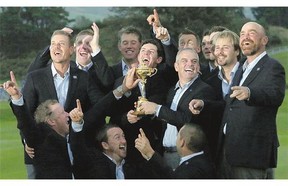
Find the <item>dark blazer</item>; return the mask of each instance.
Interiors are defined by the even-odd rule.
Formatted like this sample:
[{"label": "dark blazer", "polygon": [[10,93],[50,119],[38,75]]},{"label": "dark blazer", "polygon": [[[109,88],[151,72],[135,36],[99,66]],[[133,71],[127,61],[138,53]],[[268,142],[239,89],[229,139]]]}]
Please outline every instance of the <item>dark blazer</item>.
[{"label": "dark blazer", "polygon": [[[98,100],[104,96],[102,92],[97,89],[90,76],[85,72],[77,68],[70,66],[70,74],[69,85],[66,102],[64,107],[65,111],[70,111],[74,108],[76,108],[76,99],[79,99],[81,102],[82,108],[84,112],[88,110],[92,105],[98,102]],[[54,99],[58,100],[57,95],[54,84],[54,81],[52,75],[51,66],[49,66],[44,68],[34,71],[28,74],[26,82],[23,88],[23,96],[27,103],[28,107],[32,115],[39,104],[48,99]]]},{"label": "dark blazer", "polygon": [[219,70],[219,69],[217,66],[214,70],[210,71],[210,67],[209,65],[205,66],[203,65],[201,66],[202,68],[200,70],[202,74],[200,75],[202,76],[200,76],[203,81],[205,81],[212,76],[216,74],[218,74]]},{"label": "dark blazer", "polygon": [[[77,68],[70,66],[70,80],[69,85],[66,102],[64,108],[66,112],[70,112],[72,109],[76,108],[76,99],[79,99],[84,113],[91,107],[95,104],[103,97],[103,93],[96,88],[95,84],[87,73]],[[26,83],[23,88],[23,95],[30,112],[32,116],[33,116],[36,109],[39,104],[49,99],[54,99],[58,100],[56,92],[52,75],[51,67],[50,65],[46,67],[38,70],[33,71],[27,75]],[[95,128],[101,127],[105,121],[103,117],[99,119],[99,123],[95,124]],[[25,163],[32,163],[28,155],[25,152]],[[87,136],[87,138],[95,138],[92,136]]]},{"label": "dark blazer", "polygon": [[154,172],[157,173],[157,177],[160,179],[215,179],[216,175],[213,163],[203,154],[193,157],[185,161],[179,166],[174,170],[166,164],[162,157],[157,153],[155,153],[148,162],[147,165],[149,165]]},{"label": "dark blazer", "polygon": [[[140,127],[143,129],[153,148],[157,149],[159,148],[160,138],[162,130],[161,122],[156,118],[149,116],[144,116],[137,122],[133,124],[128,123],[127,114],[130,110],[134,110],[134,103],[137,102],[139,96],[141,96],[140,90],[138,86],[131,91],[131,95],[128,97],[124,96],[118,101],[114,103],[110,110],[111,114],[110,122],[116,124],[120,126],[124,132],[127,143],[127,160],[132,161],[143,162],[145,160],[140,153],[135,147],[135,140],[138,136]],[[146,93],[146,98],[150,101],[155,102],[162,105],[165,101],[166,94],[168,90],[168,86],[166,82],[163,78],[161,71],[148,79],[145,87]],[[125,76],[121,76],[115,83],[115,87],[117,87]]]},{"label": "dark blazer", "polygon": [[[256,64],[244,82],[242,86],[247,86],[251,92],[249,100],[241,101],[235,98],[228,97],[226,101],[226,106],[223,117],[222,125],[220,131],[219,152],[221,152],[222,146],[223,144],[224,146],[228,163],[232,166],[249,167],[249,168],[264,169],[276,167],[277,163],[277,149],[279,145],[277,134],[276,121],[276,117],[279,106],[282,104],[285,93],[285,72],[283,66],[277,61],[266,55]],[[223,128],[226,123],[226,135],[223,134]],[[237,81],[238,76],[236,72],[234,80]]]},{"label": "dark blazer", "polygon": [[71,165],[68,153],[67,144],[66,138],[58,134],[45,123],[36,124],[34,120],[30,114],[28,109],[25,105],[21,106],[17,106],[10,103],[11,107],[15,116],[16,116],[18,122],[17,126],[21,131],[25,137],[26,142],[30,147],[34,147],[35,152],[35,156],[33,160],[33,164],[35,168],[36,175],[36,179],[72,179],[73,168]]},{"label": "dark blazer", "polygon": [[92,60],[96,69],[94,69],[100,81],[105,88],[110,90],[112,89],[116,79],[117,79],[123,76],[122,61],[120,61],[117,63],[111,66],[109,66],[102,52],[101,50],[96,56],[92,57]]},{"label": "dark blazer", "polygon": [[193,122],[195,123],[204,125],[205,122],[206,124],[205,118],[200,115],[193,115],[189,109],[189,102],[193,99],[200,99],[215,100],[215,97],[214,92],[212,87],[204,82],[198,77],[190,86],[184,93],[179,101],[176,111],[171,110],[170,107],[176,92],[175,87],[174,85],[168,92],[166,104],[162,106],[159,112],[158,118],[167,123],[169,123],[176,126],[179,131],[181,127],[182,127],[184,123],[189,122]]},{"label": "dark blazer", "polygon": [[[92,60],[95,66],[95,71],[103,86],[111,90],[117,79],[123,76],[122,61],[122,60],[115,64],[111,66],[109,66],[101,50],[97,55],[92,58]],[[176,59],[177,49],[174,43],[174,42],[170,45],[163,45],[162,44],[165,55],[165,61],[161,61],[163,62],[157,66],[158,72],[160,74],[165,74],[163,77],[170,86],[177,82],[178,77],[176,72],[174,69],[174,64]]]},{"label": "dark blazer", "polygon": [[[27,73],[29,73],[35,70],[36,70],[49,66],[51,63],[50,48],[50,44],[43,49],[43,50],[38,53],[35,59],[30,65],[28,69]],[[88,72],[91,77],[92,81],[96,84],[97,88],[104,93],[108,93],[110,89],[107,89],[102,83],[98,77],[98,74],[95,73],[95,66],[93,65],[89,68]],[[75,61],[71,61],[71,66],[76,68],[77,66],[76,62]],[[96,62],[92,60],[95,58],[91,58],[91,61],[95,63]],[[101,74],[100,75],[101,77]]]},{"label": "dark blazer", "polygon": [[167,98],[166,104],[162,106],[159,112],[158,119],[162,120],[164,123],[161,139],[163,139],[164,134],[167,127],[167,123],[176,126],[179,131],[183,124],[191,122],[201,125],[207,137],[208,143],[208,149],[205,149],[205,152],[211,151],[216,152],[214,146],[216,146],[215,141],[218,141],[215,138],[215,121],[211,117],[211,112],[202,112],[198,115],[193,115],[189,108],[189,104],[192,99],[213,100],[217,100],[213,89],[211,86],[204,82],[198,77],[190,86],[185,92],[180,99],[177,107],[177,111],[173,111],[170,107],[174,97],[176,91],[174,86],[169,90]]},{"label": "dark blazer", "polygon": [[[154,149],[159,149],[160,139],[161,134],[162,130],[161,123],[157,119],[150,116],[143,116],[141,120],[134,124],[130,124],[127,119],[127,114],[129,110],[134,110],[134,103],[137,102],[139,96],[141,96],[140,91],[138,86],[131,91],[131,95],[128,97],[124,96],[116,103],[111,107],[110,120],[111,123],[118,124],[123,130],[125,134],[128,148],[127,159],[131,161],[146,161],[135,147],[134,142],[137,137],[139,133],[139,129],[142,128],[150,141]],[[147,82],[145,87],[146,93],[146,98],[150,101],[152,101],[162,105],[165,101],[166,95],[170,87],[177,82],[178,77],[176,72],[174,68],[174,64],[177,52],[177,48],[173,45],[165,46],[163,44],[164,52],[170,55],[166,55],[165,62],[163,62],[157,66],[157,72],[154,76],[147,78]],[[92,59],[95,63],[96,74],[100,77],[102,82],[106,87],[111,87],[112,82],[115,89],[123,80],[122,65],[121,61],[115,65],[109,66],[106,60],[101,51]]]}]

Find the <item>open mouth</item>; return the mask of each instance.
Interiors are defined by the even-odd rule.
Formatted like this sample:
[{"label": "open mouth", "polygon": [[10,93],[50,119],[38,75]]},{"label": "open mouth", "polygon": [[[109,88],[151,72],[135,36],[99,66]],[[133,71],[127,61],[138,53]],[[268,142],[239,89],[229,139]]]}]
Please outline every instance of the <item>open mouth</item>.
[{"label": "open mouth", "polygon": [[133,54],[135,52],[131,50],[127,50],[126,53],[129,54]]},{"label": "open mouth", "polygon": [[185,69],[185,72],[192,72],[190,73],[194,72],[193,69]]},{"label": "open mouth", "polygon": [[86,52],[79,52],[80,56],[87,56],[89,54]]},{"label": "open mouth", "polygon": [[119,149],[124,150],[126,150],[126,146],[125,145],[121,145],[120,144]]}]

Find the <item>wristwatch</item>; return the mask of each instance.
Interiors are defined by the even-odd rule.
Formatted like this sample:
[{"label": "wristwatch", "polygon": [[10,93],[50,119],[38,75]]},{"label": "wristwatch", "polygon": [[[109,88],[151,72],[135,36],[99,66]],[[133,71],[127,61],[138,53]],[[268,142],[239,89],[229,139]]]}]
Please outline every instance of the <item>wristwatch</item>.
[{"label": "wristwatch", "polygon": [[116,90],[123,95],[124,94],[122,85],[118,86]]}]

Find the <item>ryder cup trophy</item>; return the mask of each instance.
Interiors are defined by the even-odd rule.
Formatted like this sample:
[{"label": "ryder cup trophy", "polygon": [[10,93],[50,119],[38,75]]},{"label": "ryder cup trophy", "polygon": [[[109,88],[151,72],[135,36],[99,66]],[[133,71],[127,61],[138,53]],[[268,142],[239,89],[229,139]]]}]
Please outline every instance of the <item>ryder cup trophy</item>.
[{"label": "ryder cup trophy", "polygon": [[140,91],[141,95],[138,99],[136,106],[136,108],[132,114],[134,115],[141,116],[145,115],[145,113],[144,112],[140,110],[139,105],[141,105],[142,102],[147,101],[145,89],[145,85],[147,80],[147,77],[151,77],[157,73],[157,68],[153,68],[149,67],[144,63],[140,63],[140,64],[136,69],[136,74],[141,80],[140,82],[141,86]]}]

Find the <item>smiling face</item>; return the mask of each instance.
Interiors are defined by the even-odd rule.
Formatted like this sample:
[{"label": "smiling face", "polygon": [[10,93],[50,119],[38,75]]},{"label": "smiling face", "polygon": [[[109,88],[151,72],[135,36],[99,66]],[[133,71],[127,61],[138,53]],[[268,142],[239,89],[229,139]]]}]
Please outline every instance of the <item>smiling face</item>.
[{"label": "smiling face", "polygon": [[59,103],[55,103],[57,104],[50,105],[49,107],[51,111],[52,112],[48,122],[47,123],[59,134],[63,136],[66,136],[69,132],[69,125],[68,123],[69,119],[69,115]]},{"label": "smiling face", "polygon": [[60,32],[56,34],[55,34],[51,37],[50,50],[51,59],[52,59],[54,63],[68,63],[70,62],[70,58],[73,53],[73,47],[70,42],[70,38],[66,35]]},{"label": "smiling face", "polygon": [[92,35],[87,35],[81,35],[77,37],[75,43],[76,61],[83,66],[85,66],[91,62],[91,57],[92,49],[89,43],[92,39]]},{"label": "smiling face", "polygon": [[247,59],[252,58],[254,59],[255,58],[264,51],[265,51],[265,47],[268,42],[268,38],[265,33],[265,31],[263,27],[257,23],[253,22],[249,22],[245,24],[244,24],[241,30],[240,35],[240,47],[244,55],[247,56]]},{"label": "smiling face", "polygon": [[176,57],[176,62],[174,65],[175,69],[178,73],[179,80],[182,87],[185,83],[186,83],[190,81],[197,76],[199,71],[200,71],[199,59],[198,55],[195,51],[195,50],[188,48],[187,48],[179,51]]},{"label": "smiling face", "polygon": [[140,52],[138,56],[138,60],[139,62],[143,62],[145,64],[149,67],[154,68],[158,65],[157,64],[161,63],[162,59],[162,57],[158,57],[158,51],[157,46],[151,43],[145,43],[147,44],[143,44],[140,50]]},{"label": "smiling face", "polygon": [[210,53],[211,55],[210,46],[210,37],[209,35],[205,35],[202,40],[201,46],[203,55],[206,60],[210,60]]},{"label": "smiling face", "polygon": [[114,127],[107,130],[107,142],[102,142],[103,149],[105,150],[105,153],[115,160],[117,163],[121,163],[122,160],[126,157],[127,153],[127,144],[124,133],[122,129],[118,127]]},{"label": "smiling face", "polygon": [[234,46],[232,42],[229,38],[220,38],[216,40],[215,45],[214,54],[216,58],[217,64],[224,67],[227,66],[234,65],[237,61],[237,57],[239,54],[239,50],[235,50]]},{"label": "smiling face", "polygon": [[141,41],[140,43],[139,38],[136,34],[130,33],[124,33],[121,35],[121,39],[118,44],[118,48],[122,55],[125,61],[129,63],[134,61],[137,60],[137,56],[139,53],[139,52],[141,45]]}]

